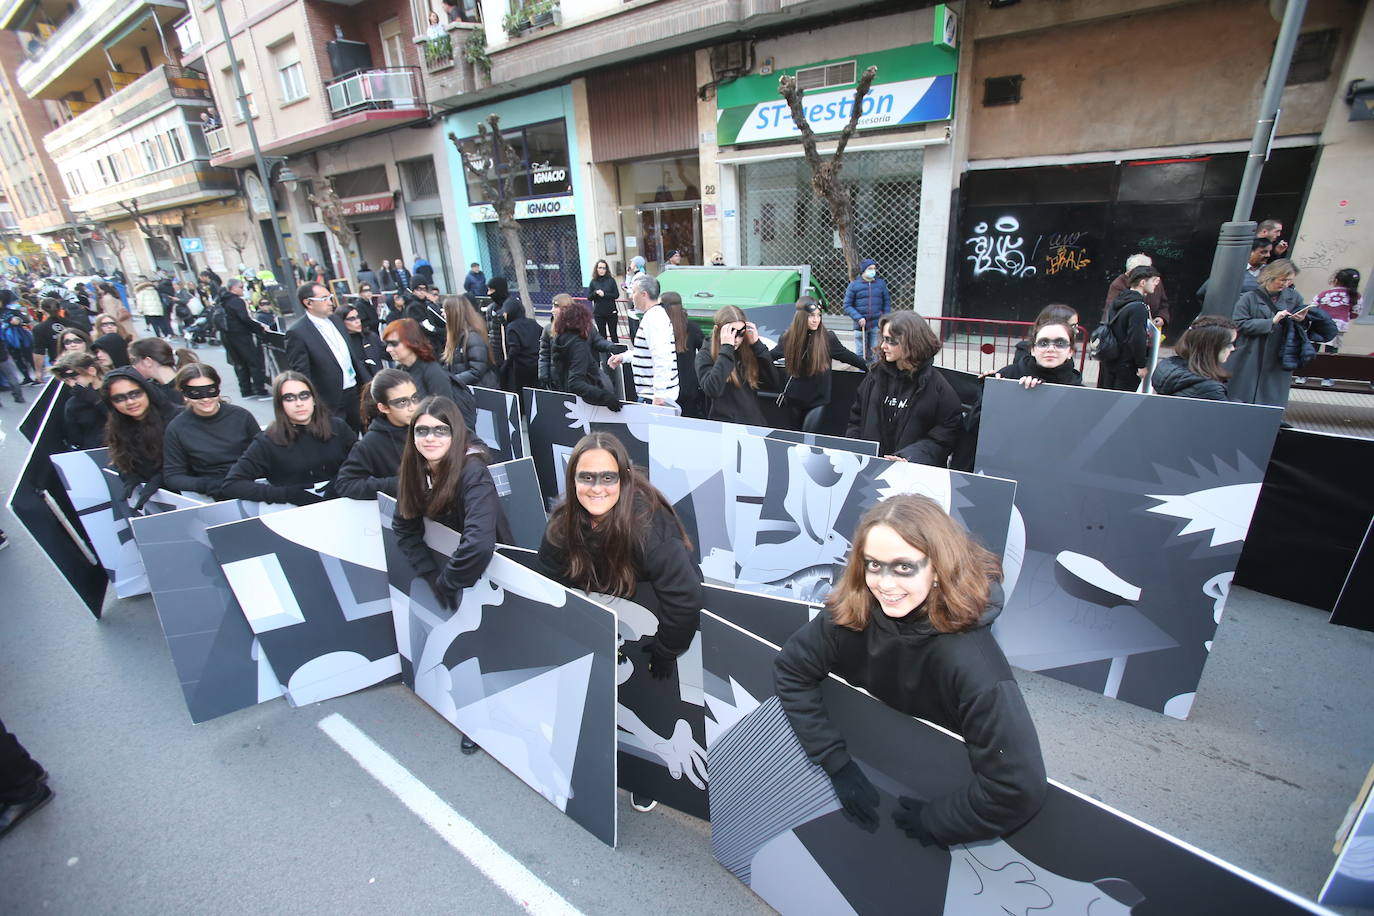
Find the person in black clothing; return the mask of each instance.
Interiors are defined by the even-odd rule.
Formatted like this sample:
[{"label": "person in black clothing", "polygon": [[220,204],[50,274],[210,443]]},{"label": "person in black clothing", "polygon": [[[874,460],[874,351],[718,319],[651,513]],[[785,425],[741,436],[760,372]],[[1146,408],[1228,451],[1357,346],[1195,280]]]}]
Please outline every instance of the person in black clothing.
[{"label": "person in black clothing", "polygon": [[221,396],[221,379],[214,366],[194,363],[181,368],[172,382],[184,399],[187,408],[168,424],[164,437],[163,458],[163,481],[165,486],[179,492],[194,492],[218,499],[228,472],[260,433],[258,422],[247,409],[225,402]]},{"label": "person in black clothing", "polygon": [[358,284],[360,291],[365,283],[371,288],[375,289],[379,287],[380,280],[376,272],[370,269],[367,261],[360,261],[357,277]]},{"label": "person in black clothing", "polygon": [[932,363],[941,344],[924,319],[913,312],[899,311],[883,316],[879,325],[881,357],[861,383],[850,413],[846,436],[877,441],[883,456],[934,466],[944,466],[959,438],[963,419],[960,398]]},{"label": "person in black clothing", "polygon": [[870,833],[877,829],[879,793],[849,753],[843,736],[828,716],[821,687],[832,672],[897,710],[959,733],[964,739],[972,776],[965,784],[935,798],[900,797],[893,817],[898,828],[925,846],[969,843],[1004,836],[1037,813],[1047,793],[1046,774],[1036,730],[1006,658],[991,634],[991,624],[1002,607],[1000,564],[928,497],[904,493],[877,504],[861,518],[844,574],[821,613],[789,639],[775,659],[775,692],[807,756],[829,775],[846,817]]},{"label": "person in black clothing", "polygon": [[826,406],[831,402],[832,382],[832,362],[838,360],[866,372],[868,367],[861,358],[841,343],[835,333],[823,326],[820,304],[811,296],[802,296],[798,301],[792,322],[779,343],[769,354],[770,362],[783,358],[787,377],[783,382],[783,401],[792,416],[792,426],[803,431],[814,432],[819,430]]},{"label": "person in black clothing", "polygon": [[678,405],[683,416],[703,418],[707,415],[696,364],[697,358],[706,341],[700,326],[688,317],[679,292],[662,292],[659,303],[667,314],[673,330],[673,340],[679,387]]},{"label": "person in black clothing", "polygon": [[236,276],[229,279],[219,304],[224,314],[225,329],[223,339],[226,355],[236,374],[240,397],[266,396],[266,364],[258,341],[266,336],[266,329],[250,315],[243,297],[244,288],[242,278]]},{"label": "person in black clothing", "polygon": [[[477,583],[492,559],[497,540],[509,540],[509,532],[492,476],[487,468],[486,452],[470,439],[457,405],[445,397],[426,398],[415,411],[402,456],[393,528],[401,548],[417,575],[425,580],[440,606],[454,611],[464,590]],[[424,542],[424,521],[427,517],[461,534],[460,544],[440,567]],[[474,753],[478,746],[464,735],[462,741],[463,753]]]},{"label": "person in black clothing", "polygon": [[1018,343],[1012,363],[994,373],[994,377],[1016,380],[1025,388],[1033,388],[1044,382],[1074,386],[1082,386],[1082,375],[1073,365],[1075,327],[1064,319],[1051,315],[1040,318],[1032,328],[1027,347],[1024,342]]},{"label": "person in black clothing", "polygon": [[[670,680],[676,677],[677,659],[689,649],[698,630],[704,601],[701,572],[693,558],[691,542],[671,505],[642,472],[632,466],[623,442],[608,432],[593,432],[579,440],[568,460],[564,496],[552,513],[538,552],[539,565],[546,575],[570,588],[628,599],[635,595],[641,583],[647,583],[657,597],[657,629],[641,651],[648,657],[625,659],[617,671],[620,680],[647,661],[648,675],[655,680]],[[656,803],[651,799],[632,798],[635,808],[647,811]]]},{"label": "person in black clothing", "polygon": [[759,389],[776,390],[780,388],[776,369],[769,358],[768,348],[759,339],[756,326],[748,321],[743,311],[735,306],[726,306],[716,312],[709,351],[703,347],[696,356],[696,372],[701,391],[708,398],[708,419],[766,426],[758,396]]},{"label": "person in black clothing", "polygon": [[1154,393],[1165,395],[1224,401],[1229,399],[1226,384],[1231,375],[1223,365],[1234,350],[1238,332],[1237,324],[1226,316],[1204,315],[1197,318],[1175,345],[1175,355],[1159,361],[1152,379]]},{"label": "person in black clothing", "polygon": [[604,384],[589,339],[594,330],[591,309],[564,296],[567,300],[556,311],[551,330],[553,340],[550,350],[549,387],[553,390],[573,394],[590,404],[606,407],[617,413],[621,408],[621,403],[614,393]]},{"label": "person in black clothing", "polygon": [[335,307],[333,298],[321,283],[307,283],[298,288],[297,295],[305,313],[292,324],[286,333],[286,359],[290,369],[308,376],[325,408],[342,418],[355,430],[360,430],[362,426],[358,411],[361,387],[365,382],[365,368],[354,351],[349,347],[345,330],[334,314]]},{"label": "person in black clothing", "polygon": [[[48,773],[26,750],[13,734],[0,721],[0,836],[4,835],[35,811],[52,799],[55,793],[48,785]],[[0,547],[7,546],[8,542],[0,531]]]},{"label": "person in black clothing", "polygon": [[415,320],[430,342],[432,348],[436,351],[440,351],[444,348],[447,337],[444,318],[437,293],[426,284],[417,281],[414,288],[406,299],[404,316]]},{"label": "person in black clothing", "polygon": [[499,384],[486,326],[471,298],[465,294],[444,297],[442,301],[445,320],[446,339],[442,357],[445,367],[455,381],[470,387],[475,386],[494,388]]},{"label": "person in black clothing", "polygon": [[128,344],[129,364],[154,386],[162,397],[179,406],[183,404],[182,395],[172,383],[179,369],[199,361],[195,353],[187,349],[174,349],[162,338],[153,337],[137,339]]},{"label": "person in black clothing", "polygon": [[125,367],[110,371],[102,381],[101,395],[107,409],[106,443],[111,464],[118,472],[125,486],[124,499],[128,499],[139,484],[144,485],[143,497],[134,508],[141,509],[143,503],[162,485],[164,434],[166,427],[181,410],[162,399],[136,370]]},{"label": "person in black clothing", "polygon": [[[553,297],[551,304],[551,322],[541,333],[539,345],[538,368],[538,387],[549,390],[554,387],[551,382],[552,366],[552,355],[554,338],[553,325],[561,309],[577,302],[569,294],[558,294]],[[588,340],[594,360],[600,366],[603,358],[614,353],[614,345],[593,327],[589,329]],[[590,309],[590,306],[583,304],[584,308]],[[609,386],[609,380],[605,384]]]},{"label": "person in black clothing", "polygon": [[[128,353],[128,344],[119,333],[110,333],[101,336],[92,341],[89,347],[90,352],[98,358],[107,370],[126,367],[130,365]],[[68,329],[64,336],[72,334],[72,329]]]},{"label": "person in black clothing", "polygon": [[308,505],[334,497],[332,482],[356,440],[352,429],[318,400],[310,380],[298,371],[286,370],[274,379],[272,391],[275,419],[264,431],[260,432],[227,474],[220,492],[221,498]]},{"label": "person in black clothing", "polygon": [[397,497],[400,463],[411,420],[421,400],[412,379],[402,370],[386,367],[375,376],[364,391],[361,412],[368,425],[367,432],[360,438],[339,470],[335,480],[335,492],[341,497],[365,500],[375,500],[379,491]]},{"label": "person in black clothing", "polygon": [[507,280],[503,277],[493,277],[488,285],[487,294],[490,299],[485,316],[498,370],[507,357],[505,339],[505,329],[508,322],[512,317],[511,310],[522,304],[517,296],[511,294]]},{"label": "person in black clothing", "polygon": [[526,317],[524,308],[517,297],[506,300],[501,312],[505,322],[504,333],[505,359],[500,368],[501,385],[504,390],[517,393],[524,387],[534,388],[538,383],[538,363],[540,338],[543,330],[535,320]]},{"label": "person in black clothing", "polygon": [[606,260],[602,259],[597,261],[586,291],[586,297],[592,306],[597,331],[617,345],[620,341],[618,334],[618,309],[617,300],[620,290]]},{"label": "person in black clothing", "polygon": [[471,390],[452,376],[436,361],[434,350],[413,319],[403,318],[389,324],[384,330],[383,341],[389,355],[401,369],[411,376],[421,399],[436,396],[448,397],[458,405],[469,431],[474,430],[476,421],[476,406],[475,397]]},{"label": "person in black clothing", "polygon": [[1116,390],[1136,391],[1147,371],[1150,347],[1150,335],[1158,330],[1153,324],[1146,298],[1160,283],[1160,273],[1151,265],[1143,265],[1132,269],[1127,276],[1128,288],[1117,297],[1110,308],[1105,322],[1112,330],[1118,344],[1118,352],[1115,360],[1101,363],[1099,387]]},{"label": "person in black clothing", "polygon": [[386,364],[385,350],[380,339],[376,333],[366,329],[361,311],[354,303],[344,305],[340,312],[341,320],[349,347],[356,363],[362,367],[359,373],[359,382],[365,391],[366,385]]},{"label": "person in black clothing", "polygon": [[54,347],[54,358],[69,352],[91,352],[93,341],[89,333],[79,328],[71,326],[64,326],[57,336]]},{"label": "person in black clothing", "polygon": [[83,450],[104,447],[105,441],[108,411],[100,393],[105,369],[91,353],[74,352],[61,356],[49,370],[67,386],[71,393],[64,407],[63,416],[64,431],[68,447],[74,450]]}]

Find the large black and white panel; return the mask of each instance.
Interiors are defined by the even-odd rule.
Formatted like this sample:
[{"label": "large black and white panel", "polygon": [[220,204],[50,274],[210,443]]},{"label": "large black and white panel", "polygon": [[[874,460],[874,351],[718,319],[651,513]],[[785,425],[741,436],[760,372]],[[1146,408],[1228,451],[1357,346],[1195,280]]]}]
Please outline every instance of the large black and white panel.
[{"label": "large black and white panel", "polygon": [[[616,622],[614,613],[498,553],[478,582],[462,594],[456,611],[440,608],[426,581],[415,573],[392,530],[396,502],[383,494],[377,503],[382,520],[395,639],[402,661],[402,679],[417,695],[543,797],[609,846],[616,843]],[[459,534],[427,520],[425,541],[441,564],[459,544]]]},{"label": "large black and white panel", "polygon": [[288,700],[294,707],[317,702],[369,687],[401,673],[391,620],[384,553],[376,502],[336,499],[213,527],[208,531],[216,556],[252,630],[281,682]]},{"label": "large black and white panel", "polygon": [[503,512],[510,527],[513,546],[531,549],[538,548],[547,525],[546,503],[543,498],[532,458],[523,458],[494,464],[489,467]]},{"label": "large black and white panel", "polygon": [[487,445],[495,462],[511,461],[526,456],[526,450],[520,417],[519,400],[516,394],[496,389],[473,386],[472,390],[476,404],[476,433]]},{"label": "large black and white panel", "polygon": [[832,677],[823,688],[827,713],[843,734],[848,750],[879,792],[880,826],[871,834],[845,819],[827,774],[807,758],[772,690],[775,647],[709,613],[702,620],[711,780],[712,846],[719,861],[781,914],[1044,914],[1275,914],[1323,912],[1299,898],[1052,781],[1040,812],[1006,838],[949,847],[924,846],[899,831],[892,818],[900,798],[933,799],[964,787],[972,776],[962,741],[948,732],[901,713]]},{"label": "large black and white panel", "polygon": [[1318,897],[1319,902],[1326,905],[1374,909],[1374,792],[1369,791],[1366,782],[1366,793],[1354,823],[1339,854],[1332,872]]},{"label": "large black and white panel", "polygon": [[1026,390],[1013,381],[987,379],[977,457],[978,471],[1018,480],[1016,504],[1024,524],[1025,559],[1018,582],[1009,583],[1007,605],[994,629],[1011,663],[1182,719],[1189,713],[1247,533],[1281,415],[1278,408],[1052,385]]},{"label": "large black and white panel", "polygon": [[198,723],[281,696],[281,683],[253,633],[215,555],[206,529],[254,517],[258,504],[239,501],[228,501],[133,519],[132,526],[141,551],[156,559],[146,567],[152,596],[192,721]]},{"label": "large black and white panel", "polygon": [[1009,522],[1017,484],[994,476],[970,475],[941,468],[770,439],[746,438],[737,439],[728,470],[739,479],[734,492],[734,577],[739,587],[811,602],[823,602],[847,560],[853,533],[863,513],[876,503],[897,494],[918,493],[932,497],[982,545],[1004,559],[1009,577],[1015,577],[1016,557],[1007,554]]}]

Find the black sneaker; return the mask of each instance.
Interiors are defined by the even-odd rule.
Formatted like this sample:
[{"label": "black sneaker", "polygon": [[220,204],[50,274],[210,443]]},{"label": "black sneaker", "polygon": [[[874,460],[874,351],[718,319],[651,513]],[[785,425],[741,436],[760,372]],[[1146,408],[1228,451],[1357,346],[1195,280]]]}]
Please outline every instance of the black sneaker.
[{"label": "black sneaker", "polygon": [[37,783],[33,792],[29,798],[22,801],[10,803],[0,807],[0,836],[6,834],[32,813],[52,799],[55,793],[46,783]]},{"label": "black sneaker", "polygon": [[644,795],[637,793],[631,793],[631,804],[634,809],[641,812],[648,812],[652,810],[657,806],[658,802]]},{"label": "black sneaker", "polygon": [[465,755],[471,755],[477,753],[481,748],[465,734],[461,734],[461,752]]}]

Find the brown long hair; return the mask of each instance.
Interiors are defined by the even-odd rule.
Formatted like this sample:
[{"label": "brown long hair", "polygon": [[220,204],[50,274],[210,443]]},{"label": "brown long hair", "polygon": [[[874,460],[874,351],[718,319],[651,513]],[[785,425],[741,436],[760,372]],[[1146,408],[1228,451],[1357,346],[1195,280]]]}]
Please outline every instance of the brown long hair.
[{"label": "brown long hair", "polygon": [[914,312],[905,310],[889,313],[880,320],[880,334],[893,337],[903,348],[906,355],[904,360],[897,362],[900,369],[902,362],[909,362],[913,368],[933,359],[941,348],[940,341],[924,318]]},{"label": "brown long hair", "polygon": [[455,355],[467,346],[468,331],[477,331],[486,348],[488,363],[493,365],[495,361],[489,340],[487,327],[470,298],[465,294],[445,296],[442,300],[442,306],[447,328],[446,344],[442,356],[442,361],[446,364],[451,364]]},{"label": "brown long hair", "polygon": [[660,304],[666,311],[673,329],[675,349],[676,353],[686,353],[688,348],[689,320],[680,294],[674,291],[663,292],[660,298]]},{"label": "brown long hair", "polygon": [[864,555],[867,534],[877,525],[887,525],[901,538],[929,558],[936,582],[918,613],[926,616],[936,631],[950,633],[973,629],[979,622],[987,606],[991,581],[1002,581],[1000,561],[970,537],[935,501],[923,495],[901,494],[874,505],[862,516],[855,533],[846,569],[825,603],[836,625],[862,632],[874,615],[876,601],[866,583]]},{"label": "brown long hair", "polygon": [[[635,593],[639,577],[634,562],[634,548],[652,528],[652,515],[661,509],[673,516],[686,549],[692,550],[691,541],[672,507],[663,496],[631,462],[623,443],[610,432],[592,432],[578,441],[567,463],[564,496],[551,514],[547,530],[549,541],[565,553],[568,565],[565,576],[577,587],[588,591],[628,597]],[[596,531],[596,544],[591,543],[593,534],[590,517],[576,497],[576,471],[583,454],[596,449],[608,451],[615,459],[620,475],[620,497]]]},{"label": "brown long hair", "polygon": [[[750,389],[757,389],[759,376],[758,361],[752,347],[745,344],[742,337],[739,345],[735,347],[736,366],[729,381],[737,386],[747,385]],[[711,341],[711,354],[713,361],[719,358],[721,328],[727,323],[748,321],[745,314],[739,307],[727,305],[718,310],[715,315]]]},{"label": "brown long hair", "polygon": [[796,302],[796,311],[790,326],[784,335],[784,355],[787,372],[792,376],[799,377],[818,375],[830,369],[831,360],[828,339],[823,325],[814,332],[808,327],[809,316],[814,311],[819,312],[819,305],[816,299],[810,296],[803,296]]},{"label": "brown long hair", "polygon": [[[486,453],[483,448],[469,456],[468,450],[476,442],[471,438],[460,410],[450,398],[432,395],[421,402],[411,420],[400,463],[397,510],[403,518],[438,518],[452,512],[463,513],[462,493],[458,490],[463,468],[468,460],[486,461]],[[427,461],[417,450],[414,443],[414,428],[422,416],[431,416],[449,425],[453,431],[450,448],[436,469],[431,470]]]},{"label": "brown long hair", "polygon": [[311,394],[313,409],[310,419],[304,426],[306,433],[325,442],[334,436],[330,410],[321,403],[316,388],[307,376],[294,370],[285,370],[275,377],[272,384],[272,396],[274,419],[266,429],[266,435],[274,444],[287,447],[297,441],[301,434],[297,427],[285,414],[282,399],[282,389],[285,382],[292,381],[304,383]]},{"label": "brown long hair", "polygon": [[145,358],[151,358],[161,366],[178,370],[199,361],[199,357],[195,352],[185,348],[173,349],[163,338],[147,337],[134,340],[129,344],[128,354],[132,363]]},{"label": "brown long hair", "polygon": [[429,362],[434,361],[435,357],[433,347],[422,331],[418,323],[413,318],[400,318],[389,323],[385,328],[382,335],[384,341],[393,334],[416,355],[417,361]]},{"label": "brown long hair", "polygon": [[1185,359],[1189,370],[1199,376],[1220,381],[1227,381],[1232,376],[1224,367],[1220,355],[1222,349],[1231,344],[1238,325],[1226,316],[1205,315],[1197,318],[1177,343],[1175,350],[1176,355]]}]

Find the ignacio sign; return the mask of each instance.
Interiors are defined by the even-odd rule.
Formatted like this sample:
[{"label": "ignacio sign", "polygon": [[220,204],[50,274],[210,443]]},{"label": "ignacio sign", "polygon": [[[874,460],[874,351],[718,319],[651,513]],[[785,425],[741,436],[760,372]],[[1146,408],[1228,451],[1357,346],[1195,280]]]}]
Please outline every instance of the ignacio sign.
[{"label": "ignacio sign", "polygon": [[[778,93],[778,75],[808,71],[823,73],[827,81],[819,88],[807,91],[803,99],[804,115],[816,134],[839,133],[852,113],[854,87],[858,78],[870,64],[878,67],[877,77],[862,105],[858,130],[868,130],[950,119],[958,51],[929,43],[803,66],[768,76],[751,76],[723,84],[718,90],[717,135],[720,146],[791,138],[798,134],[787,105]],[[851,76],[849,82],[839,83],[835,79]]]}]

